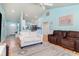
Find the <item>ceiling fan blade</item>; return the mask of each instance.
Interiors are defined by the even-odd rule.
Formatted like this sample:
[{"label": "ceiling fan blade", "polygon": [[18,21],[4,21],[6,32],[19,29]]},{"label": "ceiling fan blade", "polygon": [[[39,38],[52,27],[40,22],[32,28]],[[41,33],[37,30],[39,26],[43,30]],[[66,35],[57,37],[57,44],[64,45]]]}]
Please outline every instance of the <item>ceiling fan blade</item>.
[{"label": "ceiling fan blade", "polygon": [[40,5],[44,11],[46,9],[45,5],[42,3],[40,3]]}]

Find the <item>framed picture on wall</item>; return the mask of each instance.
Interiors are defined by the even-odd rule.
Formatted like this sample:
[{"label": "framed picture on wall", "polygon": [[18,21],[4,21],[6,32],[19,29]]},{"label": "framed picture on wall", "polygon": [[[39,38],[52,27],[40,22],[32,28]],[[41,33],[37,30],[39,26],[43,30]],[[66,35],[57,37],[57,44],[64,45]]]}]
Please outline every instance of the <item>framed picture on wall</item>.
[{"label": "framed picture on wall", "polygon": [[63,16],[59,17],[59,25],[73,25],[73,16],[71,15],[65,15],[67,16]]}]

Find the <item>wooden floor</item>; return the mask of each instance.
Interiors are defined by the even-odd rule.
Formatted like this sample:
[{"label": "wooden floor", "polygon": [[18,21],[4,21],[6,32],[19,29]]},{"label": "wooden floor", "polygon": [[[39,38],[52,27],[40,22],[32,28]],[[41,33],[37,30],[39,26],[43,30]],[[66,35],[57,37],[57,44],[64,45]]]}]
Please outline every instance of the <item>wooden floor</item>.
[{"label": "wooden floor", "polygon": [[[9,46],[11,47],[9,48],[9,56],[13,56],[16,53],[16,50],[18,51],[20,49],[20,44],[19,43],[21,42],[18,40],[18,38],[16,38],[16,39],[12,37],[9,38],[11,41],[9,41]],[[79,56],[79,52],[71,51],[71,50],[62,47],[65,51],[71,51],[73,55],[74,54],[74,56]],[[48,42],[48,35],[43,35],[43,42]],[[59,47],[58,49],[62,46],[55,45],[56,46]],[[50,44],[50,47],[52,44]],[[26,48],[25,50],[27,50]],[[31,49],[33,48],[33,47]],[[16,49],[16,48],[18,48]],[[15,39],[15,40],[14,39]],[[49,49],[50,50],[50,49]],[[61,53],[61,52],[60,52]]]},{"label": "wooden floor", "polygon": [[31,46],[25,47],[22,49],[18,50],[15,54],[15,56],[79,56],[77,53],[76,55],[76,52],[69,50],[57,45],[52,44],[47,42],[43,42],[43,44],[39,44]]},{"label": "wooden floor", "polygon": [[43,35],[43,40],[44,42],[48,42],[48,35]]},{"label": "wooden floor", "polygon": [[[48,35],[43,35],[43,40],[44,42],[48,42]],[[75,56],[79,56],[79,52],[73,51],[71,52],[73,52]],[[69,51],[69,49],[63,48],[68,51]],[[59,47],[61,47],[60,45]],[[57,46],[58,46],[58,45],[57,44]],[[72,50],[70,50],[70,51],[71,51]]]}]

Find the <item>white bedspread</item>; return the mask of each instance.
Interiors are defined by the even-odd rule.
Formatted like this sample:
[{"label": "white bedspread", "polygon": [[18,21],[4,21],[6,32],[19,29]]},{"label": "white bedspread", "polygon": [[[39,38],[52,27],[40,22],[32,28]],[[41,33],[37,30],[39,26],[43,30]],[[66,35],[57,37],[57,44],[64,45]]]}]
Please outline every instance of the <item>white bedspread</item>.
[{"label": "white bedspread", "polygon": [[20,32],[19,38],[20,38],[21,43],[21,47],[24,46],[34,44],[41,42],[42,42],[43,35],[39,35],[35,32]]}]

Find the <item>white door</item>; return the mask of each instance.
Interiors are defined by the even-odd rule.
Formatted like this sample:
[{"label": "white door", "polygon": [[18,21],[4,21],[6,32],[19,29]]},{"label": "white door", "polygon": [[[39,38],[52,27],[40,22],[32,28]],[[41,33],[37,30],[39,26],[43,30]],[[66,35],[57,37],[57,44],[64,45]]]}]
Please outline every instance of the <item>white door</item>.
[{"label": "white door", "polygon": [[48,42],[48,36],[49,30],[49,26],[48,22],[44,22],[43,25],[43,40],[44,42]]},{"label": "white door", "polygon": [[49,29],[49,27],[48,22],[43,22],[43,33],[44,35],[48,35]]}]

